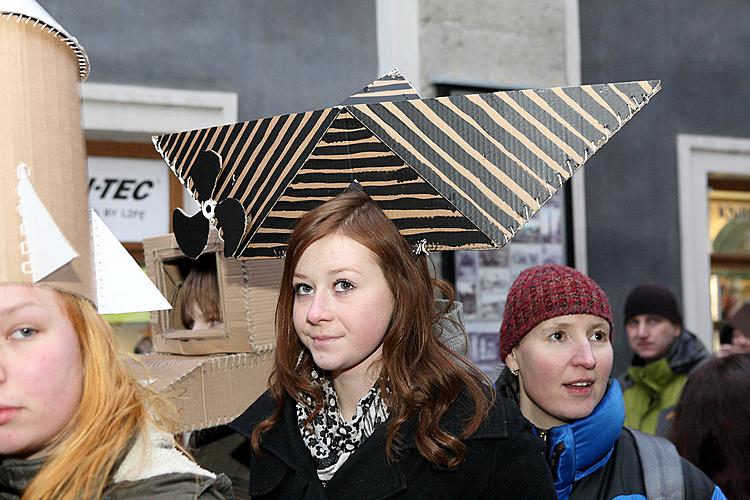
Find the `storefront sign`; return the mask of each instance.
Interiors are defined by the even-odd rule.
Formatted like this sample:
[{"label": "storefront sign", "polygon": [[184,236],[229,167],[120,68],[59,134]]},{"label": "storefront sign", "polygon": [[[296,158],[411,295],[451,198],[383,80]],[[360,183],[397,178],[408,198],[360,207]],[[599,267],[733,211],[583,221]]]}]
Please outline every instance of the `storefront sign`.
[{"label": "storefront sign", "polygon": [[125,242],[141,242],[143,238],[161,235],[169,231],[169,191],[168,170],[163,161],[146,159],[103,157],[92,156],[88,159],[89,175],[89,203],[120,241]]}]

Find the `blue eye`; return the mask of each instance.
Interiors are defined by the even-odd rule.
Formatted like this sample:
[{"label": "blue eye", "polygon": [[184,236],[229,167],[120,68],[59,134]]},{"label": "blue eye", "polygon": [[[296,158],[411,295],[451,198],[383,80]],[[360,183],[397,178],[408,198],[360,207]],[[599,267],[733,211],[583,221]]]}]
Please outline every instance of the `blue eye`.
[{"label": "blue eye", "polygon": [[345,293],[355,289],[354,284],[347,280],[341,279],[336,281],[334,285],[334,289],[336,292]]},{"label": "blue eye", "polygon": [[313,291],[312,287],[307,284],[303,283],[298,283],[293,285],[294,287],[295,294],[299,296],[305,296],[310,295],[314,292]]},{"label": "blue eye", "polygon": [[27,339],[33,337],[39,331],[29,327],[23,327],[17,329],[10,333],[9,338],[19,340]]}]

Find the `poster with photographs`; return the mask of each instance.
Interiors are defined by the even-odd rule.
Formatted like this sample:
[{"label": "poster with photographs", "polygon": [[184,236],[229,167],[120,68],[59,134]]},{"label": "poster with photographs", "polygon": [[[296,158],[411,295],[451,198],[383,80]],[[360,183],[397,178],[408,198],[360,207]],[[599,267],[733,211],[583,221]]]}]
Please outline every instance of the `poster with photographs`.
[{"label": "poster with photographs", "polygon": [[522,270],[531,266],[546,263],[566,264],[564,190],[559,190],[521,230],[511,242],[500,250],[478,251],[455,251],[455,273],[457,298],[463,303],[465,327],[469,336],[469,354],[472,360],[494,381],[503,366],[499,353],[499,333],[507,294],[512,283]]}]

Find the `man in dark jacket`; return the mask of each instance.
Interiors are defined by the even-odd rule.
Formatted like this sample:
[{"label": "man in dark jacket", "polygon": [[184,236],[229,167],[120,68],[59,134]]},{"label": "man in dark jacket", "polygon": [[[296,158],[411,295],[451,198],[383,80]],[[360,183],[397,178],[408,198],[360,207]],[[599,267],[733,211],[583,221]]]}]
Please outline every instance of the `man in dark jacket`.
[{"label": "man in dark jacket", "polygon": [[660,285],[644,284],[632,290],[625,302],[625,325],[629,342],[634,354],[630,367],[620,378],[624,393],[626,416],[625,425],[641,431],[664,436],[668,433],[672,410],[678,401],[688,376],[697,366],[711,356],[697,337],[682,327],[682,319],[676,298],[670,290]]}]

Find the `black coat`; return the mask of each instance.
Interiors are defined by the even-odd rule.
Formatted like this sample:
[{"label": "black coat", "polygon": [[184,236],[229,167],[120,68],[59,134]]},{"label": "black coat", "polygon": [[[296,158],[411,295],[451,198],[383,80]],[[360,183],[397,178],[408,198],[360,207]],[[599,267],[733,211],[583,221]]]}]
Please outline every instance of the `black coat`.
[{"label": "black coat", "polygon": [[[465,459],[457,468],[449,469],[431,464],[418,453],[414,437],[416,420],[410,421],[401,428],[403,448],[397,459],[390,465],[386,459],[385,446],[387,422],[379,426],[344,463],[325,487],[319,481],[313,460],[302,440],[298,426],[294,402],[290,400],[286,402],[283,422],[263,435],[261,442],[262,453],[260,458],[252,456],[250,464],[250,494],[255,499],[383,499],[387,498],[436,499],[500,499],[504,498],[533,499],[555,498],[551,475],[545,463],[542,443],[530,433],[530,428],[514,404],[499,397],[487,419],[474,435],[465,441],[468,451]],[[271,415],[275,404],[267,392],[229,426],[248,438],[256,424]],[[443,429],[457,436],[472,404],[466,398],[461,398],[450,407],[441,422]]]}]

